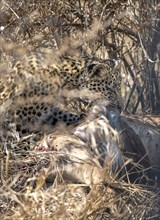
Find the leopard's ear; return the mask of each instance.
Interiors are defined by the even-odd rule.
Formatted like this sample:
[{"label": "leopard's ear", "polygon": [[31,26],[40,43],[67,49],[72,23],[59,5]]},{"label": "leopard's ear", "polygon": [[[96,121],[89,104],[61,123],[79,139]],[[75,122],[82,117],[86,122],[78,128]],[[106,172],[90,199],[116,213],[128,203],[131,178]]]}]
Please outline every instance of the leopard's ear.
[{"label": "leopard's ear", "polygon": [[93,76],[97,77],[101,77],[104,76],[105,69],[105,65],[103,64],[98,64],[92,63],[88,65],[87,68],[88,76],[91,77],[95,77]]},{"label": "leopard's ear", "polygon": [[87,65],[87,71],[89,74],[93,72],[93,70],[96,66],[98,64],[91,63]]}]

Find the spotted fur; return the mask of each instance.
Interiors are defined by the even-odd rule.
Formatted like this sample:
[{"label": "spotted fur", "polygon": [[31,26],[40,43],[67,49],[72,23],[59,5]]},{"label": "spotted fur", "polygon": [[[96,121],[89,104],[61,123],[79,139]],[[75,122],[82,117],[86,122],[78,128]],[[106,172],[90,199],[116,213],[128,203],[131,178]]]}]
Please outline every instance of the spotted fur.
[{"label": "spotted fur", "polygon": [[[83,106],[77,104],[77,100],[83,102],[83,97],[78,97],[78,93],[85,88],[89,90],[93,94],[99,94],[100,98],[108,100],[108,102],[118,108],[118,95],[120,91],[120,74],[118,68],[113,60],[102,60],[84,57],[80,58],[61,56],[57,54],[37,53],[31,53],[18,60],[14,65],[12,70],[5,79],[2,78],[0,82],[0,96],[1,110],[3,109],[5,113],[5,117],[13,118],[13,120],[16,124],[17,130],[21,135],[26,134],[31,132],[35,125],[38,126],[45,124],[55,125],[59,122],[64,122],[68,125],[82,118],[81,109],[78,113],[71,110],[73,109],[66,106],[70,106],[70,98],[68,97],[69,100],[65,107],[63,102],[63,108],[55,106],[55,99],[60,95],[61,91],[70,91],[74,90],[78,91],[75,103],[76,106]],[[90,106],[90,100],[88,100],[88,106]],[[7,106],[8,100],[11,100]]]}]

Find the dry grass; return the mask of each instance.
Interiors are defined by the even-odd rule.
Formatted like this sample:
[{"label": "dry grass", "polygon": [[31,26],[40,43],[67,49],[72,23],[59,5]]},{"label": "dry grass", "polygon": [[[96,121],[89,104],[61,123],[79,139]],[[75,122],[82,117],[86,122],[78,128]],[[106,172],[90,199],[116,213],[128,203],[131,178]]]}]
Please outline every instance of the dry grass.
[{"label": "dry grass", "polygon": [[46,163],[56,164],[55,163],[52,157],[43,160],[45,152],[41,154],[31,151],[26,157],[22,156],[23,151],[21,149],[21,155],[18,153],[2,160],[1,161],[1,184],[0,197],[1,219],[80,219],[131,219],[159,219],[159,195],[158,191],[149,189],[142,185],[130,184],[125,183],[121,180],[116,180],[110,176],[107,175],[105,180],[98,184],[92,184],[89,186],[85,184],[68,183],[64,181],[59,171],[55,180],[50,176],[54,168],[49,166],[47,169]]},{"label": "dry grass", "polygon": [[[159,12],[158,5],[158,1],[149,2],[146,7],[151,6],[140,13],[139,9],[140,1],[136,1],[134,6],[131,1],[122,0],[120,1],[84,1],[73,1],[75,0],[62,1],[56,0],[52,1],[46,0],[21,1],[1,0],[0,5],[1,10],[0,15],[1,22],[0,25],[0,56],[1,60],[0,65],[0,77],[5,78],[10,72],[12,64],[17,57],[18,59],[27,53],[32,51],[43,52],[48,54],[56,52],[62,55],[81,56],[94,56],[102,58],[107,58],[122,59],[122,64],[123,80],[124,86],[122,90],[124,101],[129,97],[129,102],[126,101],[126,110],[135,112],[139,108],[145,112],[153,110],[148,95],[149,87],[144,87],[148,76],[148,49],[152,42],[153,30],[155,26],[155,12]],[[151,189],[144,186],[128,183],[128,184],[109,176],[99,183],[89,185],[77,183],[68,183],[63,180],[59,174],[49,188],[46,182],[51,171],[50,166],[48,166],[48,158],[44,160],[41,154],[33,151],[34,147],[34,143],[27,144],[29,139],[35,135],[26,136],[21,139],[13,128],[11,129],[14,134],[15,138],[8,146],[4,140],[1,141],[0,152],[0,219],[16,220],[23,219],[29,220],[54,219],[96,219],[120,219],[124,220],[133,219],[160,219],[160,214],[159,199],[160,195],[157,189]],[[5,112],[8,107],[12,103],[6,103],[0,107],[1,114]],[[143,99],[139,100],[137,94],[142,91],[144,95],[145,105],[144,107]],[[74,99],[77,95],[76,91],[71,91],[67,96]],[[90,99],[94,101],[95,97],[82,91],[82,97],[84,94]],[[65,96],[66,91],[62,91],[61,97]],[[145,47],[143,49],[140,41],[140,37]],[[158,61],[153,64],[158,68],[159,63]],[[135,81],[139,90],[133,87]],[[59,97],[56,101],[60,104]],[[155,98],[155,104],[159,98]],[[48,97],[49,103],[52,98]]]},{"label": "dry grass", "polygon": [[[159,189],[142,185],[127,183],[120,178],[114,178],[119,174],[111,175],[110,169],[113,165],[104,166],[104,168],[99,167],[97,158],[86,156],[90,154],[87,149],[89,142],[87,144],[68,132],[60,130],[46,137],[35,146],[28,145],[25,138],[17,140],[16,146],[11,150],[6,152],[6,156],[1,155],[1,178],[0,201],[1,218],[4,219],[89,219],[121,219],[125,220],[132,219],[159,219]],[[93,125],[90,129],[94,130],[93,136],[91,141],[95,142],[96,135],[100,135],[104,136],[103,127],[99,129],[101,133],[97,134]],[[116,132],[112,133],[112,128],[108,127],[109,131],[105,131],[110,137],[110,142],[117,137]],[[66,178],[70,172],[71,179]],[[67,175],[63,175],[64,169]]]}]

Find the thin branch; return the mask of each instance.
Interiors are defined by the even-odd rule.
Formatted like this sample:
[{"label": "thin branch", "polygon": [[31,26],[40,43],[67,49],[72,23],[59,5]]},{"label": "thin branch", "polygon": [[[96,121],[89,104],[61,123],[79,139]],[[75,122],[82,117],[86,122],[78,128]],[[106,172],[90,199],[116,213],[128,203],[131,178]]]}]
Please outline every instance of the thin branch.
[{"label": "thin branch", "polygon": [[129,95],[125,104],[123,111],[123,113],[125,113],[128,107],[132,96],[136,87],[136,83],[135,81],[132,87]]},{"label": "thin branch", "polygon": [[[141,93],[141,89],[137,83],[136,79],[132,70],[131,69],[131,68],[127,61],[125,57],[123,55],[122,59],[130,74],[133,81],[134,82],[136,82],[137,86],[136,85],[136,89],[139,95]],[[141,98],[141,105],[143,110],[145,108],[145,104],[143,103],[145,103],[144,98],[142,93]]]}]

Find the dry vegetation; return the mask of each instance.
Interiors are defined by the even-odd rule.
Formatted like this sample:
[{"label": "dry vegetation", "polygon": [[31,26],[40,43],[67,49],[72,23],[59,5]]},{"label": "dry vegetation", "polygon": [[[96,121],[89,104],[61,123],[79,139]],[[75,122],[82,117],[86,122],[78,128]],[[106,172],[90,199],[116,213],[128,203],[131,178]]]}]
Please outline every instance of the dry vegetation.
[{"label": "dry vegetation", "polygon": [[[121,63],[121,70],[123,79],[122,90],[122,97],[124,104],[124,112],[135,113],[146,113],[159,114],[160,112],[160,37],[160,5],[158,0],[152,0],[148,1],[144,0],[91,0],[87,1],[83,0],[68,0],[64,1],[56,0],[2,0],[0,3],[0,31],[1,35],[0,52],[0,76],[10,71],[13,62],[15,58],[20,57],[29,51],[39,51],[43,52],[58,51],[59,53],[74,56],[94,56],[104,58],[118,59]],[[87,184],[70,184],[66,183],[60,178],[55,180],[53,185],[48,188],[45,183],[51,168],[46,166],[46,161],[50,158],[43,160],[40,155],[26,149],[25,139],[12,153],[6,150],[6,156],[0,154],[1,165],[0,170],[0,219],[82,219],[158,219],[160,218],[159,209],[159,192],[156,190],[149,190],[147,187],[134,184],[128,184],[109,176],[104,181],[99,184],[90,184],[90,188]],[[21,177],[24,173],[31,176],[26,183],[22,184]],[[35,170],[39,171],[38,164],[42,163],[45,168],[35,174]]]}]

